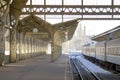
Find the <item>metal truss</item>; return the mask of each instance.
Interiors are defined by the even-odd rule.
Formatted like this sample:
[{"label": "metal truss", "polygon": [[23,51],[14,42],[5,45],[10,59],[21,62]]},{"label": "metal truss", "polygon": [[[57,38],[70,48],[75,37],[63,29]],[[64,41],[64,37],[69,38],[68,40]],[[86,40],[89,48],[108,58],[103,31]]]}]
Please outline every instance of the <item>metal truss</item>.
[{"label": "metal truss", "polygon": [[[26,5],[22,12],[22,14],[26,15],[27,14],[34,13],[32,14],[43,15],[79,15],[81,19],[105,19],[109,20],[110,19],[114,19],[119,20],[120,18],[120,6],[118,5],[82,5],[84,6],[80,5]],[[110,16],[108,17],[99,17],[101,16]]]},{"label": "metal truss", "polygon": [[1,18],[4,14],[5,8],[6,10],[7,3],[6,3],[2,1],[0,1],[0,16]]}]

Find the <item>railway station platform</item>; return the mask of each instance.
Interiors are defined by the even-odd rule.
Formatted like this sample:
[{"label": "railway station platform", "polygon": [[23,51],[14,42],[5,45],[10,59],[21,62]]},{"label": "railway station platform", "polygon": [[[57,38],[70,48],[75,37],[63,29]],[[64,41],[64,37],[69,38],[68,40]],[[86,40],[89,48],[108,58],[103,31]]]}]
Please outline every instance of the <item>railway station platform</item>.
[{"label": "railway station platform", "polygon": [[[69,70],[68,57],[64,54],[60,56],[55,62],[51,62],[50,55],[45,55],[36,57],[21,61],[17,63],[12,63],[4,65],[6,66],[1,66],[0,69],[0,80],[9,80],[7,79],[12,80],[69,80],[73,79],[71,77],[73,76],[69,75],[70,71]],[[72,79],[69,79],[70,78]]]}]

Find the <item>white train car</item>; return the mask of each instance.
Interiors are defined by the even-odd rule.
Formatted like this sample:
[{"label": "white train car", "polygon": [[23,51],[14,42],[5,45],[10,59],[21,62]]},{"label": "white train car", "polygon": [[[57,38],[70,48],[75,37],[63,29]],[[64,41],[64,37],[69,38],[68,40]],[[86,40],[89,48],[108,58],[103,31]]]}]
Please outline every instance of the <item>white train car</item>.
[{"label": "white train car", "polygon": [[95,44],[97,43],[93,43],[85,45],[84,44],[83,50],[83,54],[88,56],[95,57],[96,57],[96,53]]},{"label": "white train car", "polygon": [[111,40],[107,42],[106,43],[106,53],[107,57],[106,55],[106,61],[116,64],[120,65],[120,38],[112,40]]},{"label": "white train car", "polygon": [[100,60],[105,61],[105,41],[101,41],[103,42],[98,42],[95,47],[96,54],[95,52],[96,55],[95,58]]},{"label": "white train car", "polygon": [[83,52],[86,58],[90,60],[91,60],[96,63],[97,62],[98,64],[102,64],[102,66],[106,66],[111,68],[114,69],[119,70],[120,72],[120,26],[118,26],[114,28],[101,34],[95,36],[91,38],[93,41],[97,41],[98,42],[94,45],[87,45],[83,47]]}]

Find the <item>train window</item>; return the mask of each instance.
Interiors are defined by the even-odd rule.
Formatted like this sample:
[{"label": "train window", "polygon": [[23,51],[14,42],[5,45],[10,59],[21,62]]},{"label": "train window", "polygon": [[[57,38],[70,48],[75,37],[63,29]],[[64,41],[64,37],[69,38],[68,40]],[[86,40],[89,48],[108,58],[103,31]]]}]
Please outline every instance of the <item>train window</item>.
[{"label": "train window", "polygon": [[111,56],[112,52],[112,49],[110,47],[110,52],[109,52]]},{"label": "train window", "polygon": [[99,52],[97,53],[101,54],[101,48],[99,48]]},{"label": "train window", "polygon": [[110,49],[112,50],[111,53],[112,51],[111,55],[116,55],[116,48],[114,47]]},{"label": "train window", "polygon": [[100,48],[98,48],[98,54],[100,54]]},{"label": "train window", "polygon": [[120,49],[116,48],[116,55],[120,55],[118,53],[118,50]]},{"label": "train window", "polygon": [[120,55],[120,46],[117,51],[117,54]]},{"label": "train window", "polygon": [[102,47],[100,50],[100,54],[104,54],[101,52],[103,52]]},{"label": "train window", "polygon": [[104,48],[102,48],[102,55],[104,52]]},{"label": "train window", "polygon": [[110,54],[110,48],[108,48],[108,54]]},{"label": "train window", "polygon": [[101,46],[101,54],[103,54],[103,48]]},{"label": "train window", "polygon": [[101,53],[101,47],[100,49],[100,55]]},{"label": "train window", "polygon": [[99,46],[97,49],[97,53],[100,54],[101,54],[101,48]]},{"label": "train window", "polygon": [[96,50],[96,54],[99,54],[99,48],[97,46]]},{"label": "train window", "polygon": [[117,54],[116,53],[115,48],[113,48],[113,55]]},{"label": "train window", "polygon": [[110,55],[111,54],[111,50],[112,49],[108,48],[108,52],[106,52]]},{"label": "train window", "polygon": [[103,54],[105,52],[103,47]]},{"label": "train window", "polygon": [[119,49],[115,48],[115,55],[118,55],[117,50]]},{"label": "train window", "polygon": [[119,49],[115,48],[116,50],[115,51],[116,53],[114,54],[118,55],[117,50]]},{"label": "train window", "polygon": [[99,48],[99,54],[101,54],[101,48]]},{"label": "train window", "polygon": [[95,54],[95,48],[94,46],[93,51]]},{"label": "train window", "polygon": [[116,55],[116,50],[118,49],[114,48],[114,55]]},{"label": "train window", "polygon": [[115,54],[114,53],[114,49],[113,48],[109,49],[111,50],[111,55]]},{"label": "train window", "polygon": [[120,48],[117,49],[119,50],[117,50],[119,55],[120,55]]},{"label": "train window", "polygon": [[111,47],[110,50],[110,56],[113,52],[112,48]]}]

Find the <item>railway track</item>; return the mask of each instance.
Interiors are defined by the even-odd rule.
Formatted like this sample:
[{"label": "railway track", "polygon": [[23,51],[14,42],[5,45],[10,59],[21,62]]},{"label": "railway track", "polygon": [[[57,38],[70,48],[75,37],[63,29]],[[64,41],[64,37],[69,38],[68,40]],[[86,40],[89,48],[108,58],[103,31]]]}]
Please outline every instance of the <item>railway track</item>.
[{"label": "railway track", "polygon": [[74,76],[73,74],[74,78],[74,80],[102,80],[93,72],[92,72],[85,67],[77,58],[70,58],[70,62]]}]

